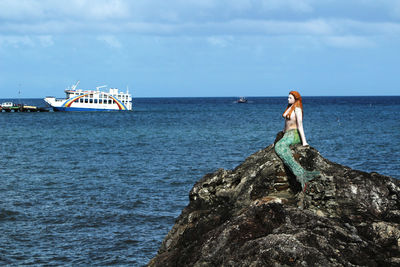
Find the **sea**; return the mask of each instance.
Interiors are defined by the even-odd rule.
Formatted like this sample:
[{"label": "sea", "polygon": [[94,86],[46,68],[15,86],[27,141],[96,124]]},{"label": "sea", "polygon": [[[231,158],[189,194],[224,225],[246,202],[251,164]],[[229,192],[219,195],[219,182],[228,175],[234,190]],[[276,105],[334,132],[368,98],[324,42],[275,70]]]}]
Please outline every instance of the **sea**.
[{"label": "sea", "polygon": [[[90,112],[0,113],[0,265],[87,266],[101,265],[136,266],[146,265],[156,254],[162,241],[189,200],[187,195],[194,184],[206,174],[222,168],[233,169],[252,154],[270,145],[284,125],[282,114],[287,104],[286,97],[248,97],[248,104],[236,104],[236,97],[202,98],[135,98],[133,112]],[[400,96],[350,97],[304,97],[304,128],[309,144],[331,161],[365,172],[377,172],[400,180]],[[21,103],[40,106],[46,105],[41,99],[17,99]],[[0,103],[5,101],[10,99],[0,99]]]}]

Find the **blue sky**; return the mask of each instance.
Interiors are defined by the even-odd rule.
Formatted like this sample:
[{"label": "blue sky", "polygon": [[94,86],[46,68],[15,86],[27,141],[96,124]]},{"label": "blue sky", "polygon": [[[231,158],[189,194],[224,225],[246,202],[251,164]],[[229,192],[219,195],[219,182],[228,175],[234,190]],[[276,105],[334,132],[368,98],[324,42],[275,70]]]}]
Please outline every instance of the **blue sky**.
[{"label": "blue sky", "polygon": [[400,1],[395,0],[238,0],[146,0],[0,0],[0,98],[14,98],[21,90],[21,97],[42,97],[50,95],[61,97],[65,88],[80,80],[80,88],[91,89],[102,84],[123,89],[128,86],[135,97],[214,96],[286,96],[290,90],[295,89],[305,96],[348,95],[400,95]]}]

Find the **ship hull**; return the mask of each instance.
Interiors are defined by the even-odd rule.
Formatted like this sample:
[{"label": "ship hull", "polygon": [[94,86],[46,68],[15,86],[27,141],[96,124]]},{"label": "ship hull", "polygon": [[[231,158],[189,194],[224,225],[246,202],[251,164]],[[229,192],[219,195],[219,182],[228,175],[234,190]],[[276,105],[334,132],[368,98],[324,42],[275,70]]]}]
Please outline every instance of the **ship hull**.
[{"label": "ship hull", "polygon": [[79,111],[129,111],[131,110],[127,110],[111,109],[107,109],[91,108],[87,108],[69,107],[52,107],[55,112],[62,112]]}]

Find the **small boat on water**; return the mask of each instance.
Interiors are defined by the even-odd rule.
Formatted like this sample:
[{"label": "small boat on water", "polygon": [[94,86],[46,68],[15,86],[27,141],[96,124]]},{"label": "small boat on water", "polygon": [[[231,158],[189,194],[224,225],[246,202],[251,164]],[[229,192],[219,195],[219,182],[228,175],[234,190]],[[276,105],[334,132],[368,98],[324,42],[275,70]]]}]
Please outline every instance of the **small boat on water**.
[{"label": "small boat on water", "polygon": [[60,99],[53,97],[47,97],[43,100],[52,107],[54,111],[128,111],[132,110],[132,97],[128,90],[125,92],[120,92],[115,88],[110,88],[108,92],[99,90],[107,86],[102,86],[96,87],[96,90],[88,90],[76,89],[80,81],[79,81],[70,88],[65,89],[66,98]]},{"label": "small boat on water", "polygon": [[237,103],[246,103],[249,101],[244,97],[240,97],[237,101]]},{"label": "small boat on water", "polygon": [[12,102],[3,102],[0,106],[0,111],[3,111],[4,109],[5,112],[16,111],[20,109],[20,105],[17,105]]},{"label": "small boat on water", "polygon": [[16,106],[13,102],[3,102],[1,105],[1,107],[10,108]]}]

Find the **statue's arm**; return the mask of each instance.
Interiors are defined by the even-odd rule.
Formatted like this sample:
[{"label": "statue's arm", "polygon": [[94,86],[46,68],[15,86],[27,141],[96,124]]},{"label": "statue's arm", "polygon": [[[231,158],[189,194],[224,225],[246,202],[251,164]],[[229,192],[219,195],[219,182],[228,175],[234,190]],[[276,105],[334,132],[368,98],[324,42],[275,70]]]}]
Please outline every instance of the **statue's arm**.
[{"label": "statue's arm", "polygon": [[295,108],[296,121],[298,130],[299,132],[302,143],[303,146],[307,146],[308,144],[306,140],[305,134],[304,132],[303,123],[302,112],[300,108]]}]

